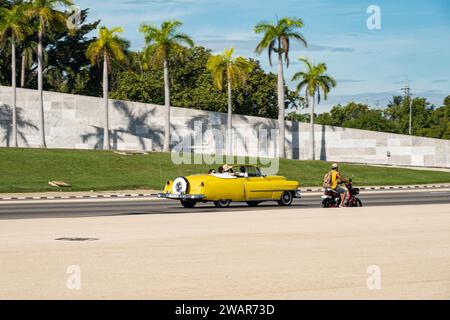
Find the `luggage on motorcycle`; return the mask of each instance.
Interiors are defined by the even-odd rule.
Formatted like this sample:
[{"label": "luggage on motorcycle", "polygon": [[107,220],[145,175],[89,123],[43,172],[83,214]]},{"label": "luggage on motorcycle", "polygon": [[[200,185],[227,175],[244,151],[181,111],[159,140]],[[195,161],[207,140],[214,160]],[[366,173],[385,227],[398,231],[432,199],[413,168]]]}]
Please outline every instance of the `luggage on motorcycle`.
[{"label": "luggage on motorcycle", "polygon": [[332,180],[332,171],[331,171],[326,174],[325,175],[323,179],[323,188],[327,189],[330,188],[331,188]]}]

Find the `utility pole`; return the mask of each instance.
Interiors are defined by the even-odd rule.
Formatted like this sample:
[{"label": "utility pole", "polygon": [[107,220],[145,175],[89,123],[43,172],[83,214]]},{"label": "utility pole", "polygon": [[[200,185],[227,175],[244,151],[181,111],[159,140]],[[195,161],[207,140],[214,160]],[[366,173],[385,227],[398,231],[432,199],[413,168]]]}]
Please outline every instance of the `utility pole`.
[{"label": "utility pole", "polygon": [[405,87],[401,89],[404,93],[405,94],[405,98],[408,98],[409,100],[409,135],[412,135],[412,108],[413,102],[412,98],[411,89],[409,85],[409,81],[406,81],[405,83]]}]

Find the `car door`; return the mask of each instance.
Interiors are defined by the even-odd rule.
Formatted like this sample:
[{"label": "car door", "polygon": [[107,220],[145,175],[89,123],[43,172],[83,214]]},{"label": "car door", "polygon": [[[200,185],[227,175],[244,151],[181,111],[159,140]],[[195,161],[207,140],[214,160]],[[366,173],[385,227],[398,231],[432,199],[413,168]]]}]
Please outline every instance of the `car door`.
[{"label": "car door", "polygon": [[230,200],[238,202],[246,200],[244,182],[244,178],[230,177],[226,178],[219,175],[213,175],[205,184],[205,192],[209,201],[226,200]]},{"label": "car door", "polygon": [[259,200],[271,200],[274,192],[273,183],[262,176],[258,168],[254,167],[249,167],[247,170],[247,176],[249,177],[244,178],[244,184],[246,196],[247,200],[252,200],[250,201]]}]

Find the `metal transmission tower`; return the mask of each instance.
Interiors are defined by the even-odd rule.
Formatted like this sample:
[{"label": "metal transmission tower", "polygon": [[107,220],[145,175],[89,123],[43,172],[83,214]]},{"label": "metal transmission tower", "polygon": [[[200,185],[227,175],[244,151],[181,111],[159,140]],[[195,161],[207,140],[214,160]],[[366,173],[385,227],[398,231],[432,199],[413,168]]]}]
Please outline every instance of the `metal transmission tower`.
[{"label": "metal transmission tower", "polygon": [[405,83],[405,87],[401,89],[404,93],[405,94],[405,98],[408,98],[409,100],[409,135],[412,135],[412,109],[413,101],[411,91],[411,89],[409,85],[409,81],[406,81]]}]

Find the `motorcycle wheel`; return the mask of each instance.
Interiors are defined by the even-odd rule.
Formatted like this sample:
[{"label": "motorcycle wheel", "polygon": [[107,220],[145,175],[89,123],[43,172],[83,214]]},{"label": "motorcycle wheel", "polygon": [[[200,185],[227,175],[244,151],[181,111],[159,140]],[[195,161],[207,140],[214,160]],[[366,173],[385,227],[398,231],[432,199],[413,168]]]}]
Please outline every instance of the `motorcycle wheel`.
[{"label": "motorcycle wheel", "polygon": [[357,198],[353,198],[355,199],[351,199],[353,200],[349,202],[349,207],[361,207],[363,206],[361,200]]},{"label": "motorcycle wheel", "polygon": [[333,204],[331,199],[324,199],[322,202],[322,207],[324,208],[328,208],[333,207]]}]

